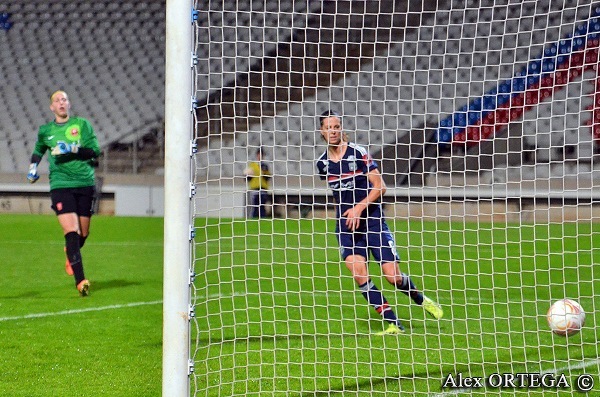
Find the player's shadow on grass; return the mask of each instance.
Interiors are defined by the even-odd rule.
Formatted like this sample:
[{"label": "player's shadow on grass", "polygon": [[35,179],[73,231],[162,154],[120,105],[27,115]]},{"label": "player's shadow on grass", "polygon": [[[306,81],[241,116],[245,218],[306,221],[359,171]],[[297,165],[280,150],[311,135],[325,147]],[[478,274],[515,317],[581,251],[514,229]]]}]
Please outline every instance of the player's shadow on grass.
[{"label": "player's shadow on grass", "polygon": [[39,291],[29,291],[31,292],[26,292],[21,294],[2,296],[0,296],[0,299],[16,299],[33,298],[37,297],[41,295]]},{"label": "player's shadow on grass", "polygon": [[284,334],[279,335],[258,335],[226,336],[222,338],[215,337],[205,338],[201,338],[193,340],[192,343],[197,343],[203,346],[216,343],[222,344],[233,343],[238,343],[241,341],[245,341],[249,343],[254,342],[266,342],[280,340],[295,340],[314,339],[316,335],[305,334],[294,334],[290,335]]},{"label": "player's shadow on grass", "polygon": [[[381,378],[373,378],[367,379],[357,382],[352,381],[347,383],[341,384],[337,387],[333,387],[328,390],[315,391],[298,394],[299,397],[329,397],[337,395],[343,396],[348,392],[367,392],[371,391],[378,392],[381,390],[376,390],[375,386],[384,385],[390,385],[385,390],[396,390],[389,392],[395,395],[410,394],[408,393],[403,393],[400,382],[405,381],[413,383],[416,378],[420,380],[440,378],[445,373],[470,373],[470,366],[457,366],[447,365],[441,373],[438,369],[430,371],[427,370],[400,375]],[[441,382],[438,391],[442,391]]]},{"label": "player's shadow on grass", "polygon": [[[219,343],[224,344],[242,341],[251,342],[261,342],[283,340],[309,340],[318,338],[322,335],[318,333],[265,334],[258,335],[238,334],[226,334],[221,337],[203,337],[191,342],[207,345],[213,343]],[[358,324],[352,329],[348,329],[338,336],[348,335],[355,335],[361,337],[370,337],[376,332],[384,329],[384,323],[380,320],[375,319],[363,321],[364,324]],[[410,333],[411,325],[405,322],[406,331]]]},{"label": "player's shadow on grass", "polygon": [[141,285],[142,283],[134,281],[121,279],[115,279],[111,280],[102,280],[96,281],[92,280],[92,285],[94,290],[100,290],[107,289],[120,288],[132,286]]}]

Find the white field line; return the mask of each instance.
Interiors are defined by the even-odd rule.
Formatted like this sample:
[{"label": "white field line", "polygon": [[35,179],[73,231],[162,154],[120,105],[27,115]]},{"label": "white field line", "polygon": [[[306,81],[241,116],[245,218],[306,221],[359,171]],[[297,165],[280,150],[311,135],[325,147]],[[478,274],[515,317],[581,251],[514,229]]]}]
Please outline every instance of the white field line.
[{"label": "white field line", "polygon": [[[75,309],[56,312],[36,313],[17,316],[0,317],[0,322],[49,317],[75,314],[133,307],[158,304],[163,303],[163,300],[154,300],[156,301],[138,302],[81,309]],[[217,299],[223,299],[235,297],[256,296],[266,294],[278,296],[299,295],[307,295],[321,297],[327,297],[333,295],[355,295],[357,291],[341,291],[337,290],[330,293],[322,292],[290,292],[278,291],[250,293],[244,291],[240,292],[234,292],[230,294],[215,293],[207,294],[196,294],[196,301],[200,300]],[[477,302],[492,303],[492,300],[475,296],[468,296],[465,301],[472,302]]]},{"label": "white field line", "polygon": [[137,302],[125,304],[80,309],[67,310],[63,311],[55,312],[37,313],[18,316],[4,317],[0,317],[0,322],[39,318],[51,317],[56,316],[78,314],[88,312],[92,312],[108,310],[125,308],[149,305],[160,304],[164,301],[160,300],[157,300],[155,301],[141,302]]},{"label": "white field line", "polygon": [[[158,304],[164,303],[162,300],[155,300],[157,301],[139,302],[90,308],[66,310],[57,312],[36,313],[17,316],[0,317],[0,322],[49,317],[65,315],[80,314],[80,313],[101,311],[133,307]],[[252,295],[245,292],[235,292],[232,294],[210,294],[208,296],[198,296],[197,299],[219,299]],[[326,296],[329,294],[317,292],[309,294],[312,296]],[[272,295],[287,295],[290,293],[276,292],[268,292]],[[352,292],[348,291],[344,294],[351,294]]]},{"label": "white field line", "polygon": [[[162,304],[163,300],[157,300],[153,301],[128,303],[129,304],[112,305],[93,308],[67,310],[58,312],[52,312],[31,314],[19,316],[5,317],[0,317],[0,322],[49,317],[64,315],[80,314],[80,313],[101,311],[142,306],[149,305]],[[543,371],[542,374],[549,373],[556,374],[579,369],[582,369],[600,364],[600,359],[595,359],[575,364]],[[443,397],[457,395],[463,393],[467,393],[473,390],[469,389],[462,388],[439,393],[431,394],[430,397]],[[240,296],[247,295],[244,293],[236,293],[226,296],[223,294],[210,294],[209,298],[221,298],[235,296]],[[317,293],[316,294],[321,295],[321,293]]]},{"label": "white field line", "polygon": [[[596,359],[584,361],[576,364],[545,370],[540,373],[543,374],[558,374],[566,372],[580,369],[584,369],[591,366],[597,366],[600,362],[600,358],[596,358]],[[474,389],[462,388],[446,391],[438,393],[430,394],[430,397],[442,397],[458,395],[464,393],[470,393],[474,391]]]},{"label": "white field line", "polygon": [[[93,312],[125,308],[158,304],[162,304],[163,300],[154,300],[156,301],[138,302],[123,304],[89,308],[67,310],[56,312],[36,313],[17,316],[0,317],[0,322],[24,320],[25,319],[30,319],[52,317],[57,316],[78,314],[88,312]],[[244,292],[243,293],[223,294],[209,294],[209,296],[197,297],[200,299],[219,299],[244,296],[249,295]],[[313,296],[326,296],[329,294],[316,292],[318,293],[310,294]],[[273,295],[288,295],[288,293],[269,292]]]}]

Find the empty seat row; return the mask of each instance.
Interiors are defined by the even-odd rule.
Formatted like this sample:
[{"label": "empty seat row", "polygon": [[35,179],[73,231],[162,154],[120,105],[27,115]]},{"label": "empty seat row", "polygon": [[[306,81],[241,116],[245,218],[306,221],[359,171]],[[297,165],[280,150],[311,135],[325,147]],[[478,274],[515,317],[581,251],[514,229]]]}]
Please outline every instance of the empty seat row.
[{"label": "empty seat row", "polygon": [[[147,130],[149,123],[162,116],[164,105],[164,72],[165,4],[149,0],[102,1],[64,0],[49,2],[38,0],[19,0],[5,3],[5,11],[11,14],[12,28],[3,33],[0,42],[0,70],[5,71],[0,98],[5,105],[5,111],[0,114],[0,138],[11,143],[0,147],[0,159],[13,158],[16,142],[28,142],[27,151],[31,150],[39,126],[53,118],[48,106],[50,93],[58,89],[64,89],[69,93],[72,104],[72,114],[89,118],[97,133],[100,143],[104,145],[130,132]],[[0,172],[25,171],[29,154],[13,162],[2,161]],[[60,34],[60,45],[48,45],[56,39]]]}]

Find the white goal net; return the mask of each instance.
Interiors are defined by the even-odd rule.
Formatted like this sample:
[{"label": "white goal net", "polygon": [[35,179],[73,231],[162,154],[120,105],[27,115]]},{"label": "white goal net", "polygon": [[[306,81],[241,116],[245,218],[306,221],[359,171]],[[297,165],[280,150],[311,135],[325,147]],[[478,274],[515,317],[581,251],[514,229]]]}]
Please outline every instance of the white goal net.
[{"label": "white goal net", "polygon": [[[255,0],[251,1],[196,0],[193,45],[193,103],[195,152],[192,172],[194,223],[191,340],[191,391],[193,396],[322,396],[579,395],[582,391],[600,394],[597,306],[600,302],[600,164],[597,157],[600,140],[600,2],[563,0],[403,1]],[[364,181],[376,186],[378,170],[387,189],[381,200],[382,217],[373,204],[360,213],[359,231],[346,231],[348,215],[338,213],[338,199],[344,205]],[[552,303],[566,298],[579,302],[586,316],[563,315],[569,326],[566,337],[552,331],[546,315]],[[338,160],[328,147],[320,114],[334,110],[349,141]],[[372,246],[368,219],[384,219],[383,244]],[[401,277],[392,282],[386,272],[396,250]],[[368,277],[352,266],[366,255]],[[390,324],[406,328],[400,335]]]}]

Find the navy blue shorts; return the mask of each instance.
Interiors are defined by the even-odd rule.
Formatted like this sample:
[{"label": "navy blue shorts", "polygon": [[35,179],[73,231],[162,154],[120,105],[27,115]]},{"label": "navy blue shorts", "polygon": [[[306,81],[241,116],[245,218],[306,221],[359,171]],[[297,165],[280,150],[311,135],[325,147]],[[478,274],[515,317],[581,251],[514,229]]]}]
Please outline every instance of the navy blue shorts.
[{"label": "navy blue shorts", "polygon": [[372,254],[374,260],[381,264],[389,262],[395,262],[399,261],[399,256],[396,249],[394,238],[383,218],[375,217],[375,218],[362,219],[358,229],[354,231],[349,231],[345,225],[345,218],[339,219],[336,228],[336,233],[340,246],[342,259],[344,260],[351,255],[359,255],[369,260],[369,253]]}]

